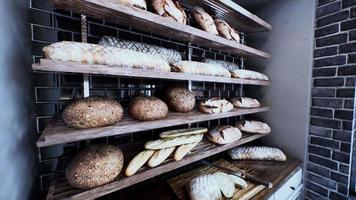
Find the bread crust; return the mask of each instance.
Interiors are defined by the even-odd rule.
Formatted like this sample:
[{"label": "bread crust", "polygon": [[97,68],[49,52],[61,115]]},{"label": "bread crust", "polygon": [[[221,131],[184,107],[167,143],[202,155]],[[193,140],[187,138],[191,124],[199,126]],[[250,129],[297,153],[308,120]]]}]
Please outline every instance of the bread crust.
[{"label": "bread crust", "polygon": [[204,31],[217,35],[219,34],[217,30],[216,26],[213,19],[203,8],[199,7],[194,7],[192,10],[192,14],[195,20]]},{"label": "bread crust", "polygon": [[119,148],[111,145],[92,145],[75,155],[75,156],[66,167],[65,171],[65,175],[68,183],[74,187],[81,189],[88,189],[100,186],[110,182],[118,176],[122,169],[124,160],[122,152]]},{"label": "bread crust", "polygon": [[130,117],[131,117],[140,121],[148,121],[164,119],[167,117],[168,112],[168,108],[166,104],[161,100],[155,97],[135,97],[129,106],[129,109],[128,109]]},{"label": "bread crust", "polygon": [[169,88],[166,92],[166,97],[167,101],[166,101],[169,107],[170,108],[175,111],[179,112],[183,112],[183,113],[192,111],[194,108],[196,102],[194,93],[184,88],[178,87],[174,88]]},{"label": "bread crust", "polygon": [[246,97],[235,97],[237,98],[233,98],[230,100],[233,105],[238,108],[255,108],[260,107],[260,104],[258,100],[256,99],[254,99]]},{"label": "bread crust", "polygon": [[227,112],[233,109],[233,105],[228,101],[224,99],[209,99],[209,100],[201,102],[199,105],[199,110],[204,113],[211,114],[216,113],[220,113]]},{"label": "bread crust", "polygon": [[240,121],[236,122],[236,127],[238,127],[242,132],[251,133],[268,134],[271,132],[271,128],[268,125],[268,124],[258,121],[252,120],[246,120],[244,121]]},{"label": "bread crust", "polygon": [[219,126],[212,128],[209,132],[208,136],[207,136],[209,140],[217,144],[223,145],[221,144],[227,144],[238,140],[241,138],[242,134],[238,128],[228,125],[222,125],[224,126]]},{"label": "bread crust", "polygon": [[249,146],[245,147],[237,147],[228,151],[228,153],[231,159],[236,160],[257,160],[276,161],[286,161],[287,159],[286,155],[279,149],[278,148],[262,146]]},{"label": "bread crust", "polygon": [[205,133],[209,130],[206,128],[190,128],[186,129],[180,129],[165,131],[160,134],[160,138],[173,138],[181,136],[193,135],[198,134]]},{"label": "bread crust", "polygon": [[114,125],[122,119],[123,115],[123,109],[119,102],[114,100],[105,98],[97,97],[89,97],[75,101],[65,108],[62,114],[62,118],[67,126],[79,129],[91,128],[107,126]]},{"label": "bread crust", "polygon": [[155,152],[154,150],[145,150],[136,155],[129,163],[125,171],[125,175],[127,176],[131,176],[135,174],[152,156]]}]

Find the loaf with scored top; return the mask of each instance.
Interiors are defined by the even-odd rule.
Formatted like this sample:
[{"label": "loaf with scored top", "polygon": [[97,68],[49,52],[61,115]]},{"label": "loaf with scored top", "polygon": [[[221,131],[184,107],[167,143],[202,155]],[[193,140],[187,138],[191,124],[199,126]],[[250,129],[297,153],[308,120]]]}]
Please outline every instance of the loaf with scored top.
[{"label": "loaf with scored top", "polygon": [[250,146],[246,147],[237,147],[228,151],[228,153],[231,159],[236,160],[260,160],[279,161],[286,161],[287,157],[286,156],[280,149],[272,147],[260,146]]}]

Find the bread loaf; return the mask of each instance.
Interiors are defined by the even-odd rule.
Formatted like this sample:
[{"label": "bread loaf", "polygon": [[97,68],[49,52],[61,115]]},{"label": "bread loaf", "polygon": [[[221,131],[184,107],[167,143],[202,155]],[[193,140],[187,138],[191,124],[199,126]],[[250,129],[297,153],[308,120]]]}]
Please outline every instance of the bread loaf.
[{"label": "bread loaf", "polygon": [[183,61],[172,64],[172,71],[192,74],[207,75],[211,76],[228,77],[230,78],[231,76],[230,72],[224,68],[220,65],[204,63],[192,61]]},{"label": "bread loaf", "polygon": [[169,88],[166,92],[166,101],[169,107],[170,108],[175,111],[180,112],[189,112],[194,109],[195,103],[195,97],[194,93],[184,88],[181,88],[177,87],[175,88]]},{"label": "bread loaf", "polygon": [[271,132],[271,128],[265,123],[257,121],[251,120],[246,120],[244,121],[240,121],[236,122],[236,125],[241,131],[249,133],[254,133],[267,134]]},{"label": "bread loaf", "polygon": [[233,98],[232,97],[231,102],[235,107],[240,108],[255,108],[260,107],[260,104],[258,100],[246,97],[236,97],[238,98]]},{"label": "bread loaf", "polygon": [[154,150],[166,148],[170,147],[179,146],[185,144],[197,142],[202,140],[203,136],[203,134],[195,134],[197,135],[179,136],[181,137],[172,138],[160,139],[146,142],[145,147],[146,149],[150,149]]},{"label": "bread loaf", "polygon": [[266,81],[270,79],[265,75],[261,73],[249,70],[239,69],[240,70],[235,70],[231,71],[231,73],[232,77],[236,78],[245,79],[259,80],[263,80]]},{"label": "bread loaf", "polygon": [[119,174],[123,166],[123,155],[120,149],[114,146],[110,145],[92,145],[77,154],[70,162],[67,166],[65,170],[65,175],[68,183],[74,187],[81,189],[88,189],[100,186],[110,182],[116,178]]},{"label": "bread loaf", "polygon": [[189,195],[191,200],[221,200],[222,198],[221,192],[219,186],[214,177],[215,176],[208,174],[210,175],[202,175],[194,178],[189,182],[188,187]]},{"label": "bread loaf", "polygon": [[232,198],[235,190],[234,182],[232,182],[228,175],[225,173],[221,172],[217,172],[213,174],[214,178],[220,189],[223,195],[227,198]]},{"label": "bread loaf", "polygon": [[148,10],[147,9],[146,1],[144,0],[118,0],[119,3],[124,3],[122,4],[133,6],[144,10]]},{"label": "bread loaf", "polygon": [[125,173],[126,176],[131,176],[137,172],[152,156],[155,152],[156,151],[150,150],[145,150],[136,155],[130,162],[127,167]]},{"label": "bread loaf", "polygon": [[229,40],[233,40],[237,42],[238,43],[240,43],[240,38],[238,33],[225,21],[221,19],[218,18],[214,20],[215,24],[220,35],[225,38]]},{"label": "bread loaf", "polygon": [[155,152],[148,162],[148,166],[153,167],[157,166],[163,162],[172,154],[175,149],[175,147],[167,147],[169,148],[164,148],[159,150]]},{"label": "bread loaf", "polygon": [[163,119],[167,117],[168,112],[168,108],[166,104],[161,100],[155,97],[135,97],[129,106],[128,112],[131,117],[140,121],[149,121]]},{"label": "bread loaf", "polygon": [[174,160],[177,161],[182,160],[186,154],[187,155],[199,142],[200,141],[192,143],[186,144],[184,144],[178,147],[175,152],[174,156]]},{"label": "bread loaf", "polygon": [[237,64],[230,62],[219,60],[205,58],[204,57],[203,62],[216,65],[219,65],[228,70],[229,72],[240,68],[239,67]]},{"label": "bread loaf", "polygon": [[220,126],[213,128],[209,131],[208,138],[211,141],[217,144],[227,144],[238,140],[241,138],[242,134],[238,128],[228,125],[222,125],[224,126]]},{"label": "bread loaf", "polygon": [[175,50],[171,49],[164,48],[159,46],[148,44],[140,42],[124,40],[116,37],[110,36],[103,36],[99,42],[99,44],[105,47],[113,47],[131,50],[140,52],[155,56],[159,56],[164,60],[171,64],[182,61],[182,58],[179,52]]},{"label": "bread loaf", "polygon": [[218,32],[215,24],[213,19],[203,8],[199,7],[194,7],[192,10],[192,14],[195,20],[202,29],[207,32],[211,33],[215,35],[218,35]]},{"label": "bread loaf", "polygon": [[228,153],[231,158],[231,159],[238,160],[260,160],[281,161],[286,161],[286,156],[280,149],[271,147],[259,146],[252,146],[248,147],[237,147],[228,151]]},{"label": "bread loaf", "polygon": [[160,138],[175,138],[181,136],[195,135],[198,134],[206,133],[209,130],[206,128],[189,128],[187,129],[183,129],[171,130],[163,132],[160,134]]},{"label": "bread loaf", "polygon": [[89,128],[101,127],[105,126],[114,125],[122,119],[123,113],[123,109],[119,102],[111,99],[96,97],[89,97],[82,99],[78,100],[72,103],[66,107],[62,114],[62,117],[67,126],[76,128],[80,129]]},{"label": "bread loaf", "polygon": [[209,99],[209,100],[201,102],[199,106],[199,110],[202,112],[210,114],[215,113],[221,113],[230,111],[233,109],[233,105],[231,103],[224,99],[218,100],[213,99]]},{"label": "bread loaf", "polygon": [[187,20],[187,16],[185,13],[183,8],[182,8],[177,0],[152,0],[152,6],[154,11],[161,16],[169,18],[182,24],[186,24]]},{"label": "bread loaf", "polygon": [[100,45],[90,44],[86,43],[72,42],[58,42],[43,48],[44,53],[46,58],[56,60],[71,62],[78,62],[90,64],[95,64],[108,65],[122,67],[129,67],[136,68],[169,72],[170,68],[169,64],[159,56],[151,55],[135,51],[124,49],[117,48],[113,47],[104,47]]}]

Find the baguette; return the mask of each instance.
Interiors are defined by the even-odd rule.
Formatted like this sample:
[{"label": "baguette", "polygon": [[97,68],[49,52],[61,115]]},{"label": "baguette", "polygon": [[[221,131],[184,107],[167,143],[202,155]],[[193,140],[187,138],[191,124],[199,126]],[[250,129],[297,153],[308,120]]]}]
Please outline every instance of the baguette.
[{"label": "baguette", "polygon": [[171,130],[163,132],[160,134],[160,138],[173,138],[181,136],[192,135],[205,133],[209,130],[206,128],[190,128],[186,129],[183,129]]},{"label": "baguette", "polygon": [[187,155],[199,142],[195,142],[195,143],[184,144],[178,147],[175,152],[174,156],[174,160],[177,161],[182,160],[186,154]]},{"label": "baguette", "polygon": [[136,155],[130,162],[127,167],[125,173],[126,176],[131,176],[137,172],[152,156],[155,152],[156,151],[150,150],[145,150]]},{"label": "baguette", "polygon": [[278,161],[286,161],[287,157],[286,156],[280,149],[271,147],[259,146],[252,146],[248,147],[239,147],[229,150],[228,153],[231,159],[236,160],[259,160]]},{"label": "baguette", "polygon": [[161,139],[150,141],[145,144],[145,148],[148,149],[154,150],[166,148],[175,146],[179,146],[185,144],[197,142],[202,140],[203,136],[203,134],[194,134],[196,135],[182,136],[174,138],[169,138]]},{"label": "baguette", "polygon": [[148,162],[148,166],[150,167],[154,167],[159,165],[160,164],[165,160],[172,154],[175,149],[175,147],[167,147],[169,148],[160,149],[160,150],[155,152],[152,156]]}]

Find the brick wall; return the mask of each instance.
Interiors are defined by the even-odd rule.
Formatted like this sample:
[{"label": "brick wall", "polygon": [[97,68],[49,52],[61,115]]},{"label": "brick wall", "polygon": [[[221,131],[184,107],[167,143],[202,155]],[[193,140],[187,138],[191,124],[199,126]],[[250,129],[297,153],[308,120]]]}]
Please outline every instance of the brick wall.
[{"label": "brick wall", "polygon": [[309,139],[307,163],[306,192],[307,199],[347,199],[349,192],[350,160],[352,136],[351,132],[352,126],[356,69],[356,0],[317,0],[315,32],[315,44],[313,73],[312,100]]},{"label": "brick wall", "polygon": [[[34,123],[36,128],[36,132],[34,137],[38,138],[48,122],[54,114],[61,111],[70,102],[83,96],[82,85],[82,74],[56,74],[40,72],[33,73],[33,87],[35,112],[34,115]],[[60,10],[55,9],[49,4],[49,0],[30,0],[30,24],[32,36],[32,52],[33,62],[38,62],[42,55],[42,48],[54,42],[65,40],[80,41],[81,37],[80,32],[80,15]],[[165,86],[170,84],[177,85],[186,85],[187,81],[171,81],[156,79],[146,79],[124,78],[108,76],[90,76],[90,95],[108,96],[116,99],[120,101],[125,109],[133,96],[140,94],[153,95]],[[187,44],[182,43],[165,38],[158,37],[148,33],[132,30],[127,27],[123,27],[102,21],[88,18],[88,42],[95,43],[104,35],[113,35],[124,39],[144,42],[178,50],[185,59],[187,52]],[[57,159],[72,156],[79,149],[85,146],[87,142],[76,142],[72,143],[38,149],[37,159],[39,171],[38,172],[38,185],[43,194],[45,195],[56,167]],[[240,96],[240,85],[215,83],[193,82],[193,91],[198,95],[197,98],[199,100],[213,96],[230,97]],[[162,130],[154,130],[115,137],[111,137],[92,140],[91,143],[106,142],[113,144],[119,144],[130,143],[142,140],[147,140],[153,137]],[[205,49],[198,46],[194,46],[192,60],[199,60],[202,56],[239,63],[241,59],[234,55],[226,54],[209,49]],[[237,117],[230,118],[199,123],[200,126],[209,127],[221,123],[232,124],[240,118]],[[193,123],[193,127],[199,125]]]}]

